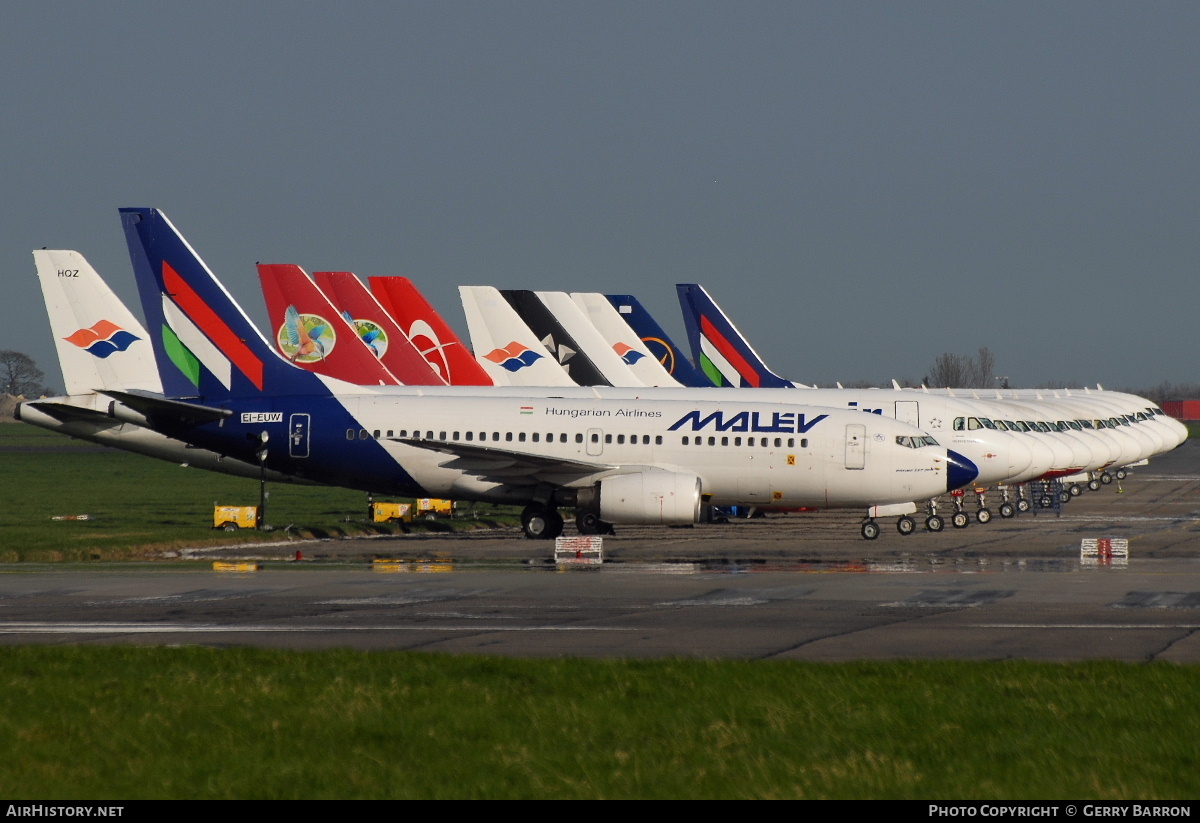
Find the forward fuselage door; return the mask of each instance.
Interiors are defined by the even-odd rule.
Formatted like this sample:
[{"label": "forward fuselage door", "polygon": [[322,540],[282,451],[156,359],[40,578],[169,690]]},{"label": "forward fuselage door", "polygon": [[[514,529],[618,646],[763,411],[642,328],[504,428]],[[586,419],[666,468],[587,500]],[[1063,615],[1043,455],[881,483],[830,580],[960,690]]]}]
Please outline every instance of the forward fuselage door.
[{"label": "forward fuselage door", "polygon": [[848,424],[846,428],[845,457],[845,468],[850,469],[860,470],[865,468],[865,454],[866,442],[865,425],[859,424]]},{"label": "forward fuselage door", "polygon": [[920,429],[919,416],[919,408],[918,401],[895,401],[895,419]]}]

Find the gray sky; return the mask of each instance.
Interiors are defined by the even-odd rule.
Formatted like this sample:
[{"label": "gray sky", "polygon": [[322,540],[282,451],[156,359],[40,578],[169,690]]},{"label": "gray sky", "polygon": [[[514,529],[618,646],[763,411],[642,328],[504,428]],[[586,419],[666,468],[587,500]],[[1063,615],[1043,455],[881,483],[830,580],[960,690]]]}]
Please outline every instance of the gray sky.
[{"label": "gray sky", "polygon": [[967,354],[986,344],[1015,385],[1064,380],[1137,388],[1198,379],[1194,339],[1200,261],[1200,3],[663,2],[171,3],[130,1],[6,3],[0,16],[0,159],[6,206],[0,232],[5,299],[0,304],[0,347],[32,354],[53,384],[61,384],[30,251],[43,246],[80,250],[140,315],[117,207],[162,208],[261,327],[265,320],[255,261],[411,277],[462,335],[466,334],[456,286],[634,292],[683,344],[675,282],[702,282],[778,372],[801,381],[920,379],[944,350]]}]

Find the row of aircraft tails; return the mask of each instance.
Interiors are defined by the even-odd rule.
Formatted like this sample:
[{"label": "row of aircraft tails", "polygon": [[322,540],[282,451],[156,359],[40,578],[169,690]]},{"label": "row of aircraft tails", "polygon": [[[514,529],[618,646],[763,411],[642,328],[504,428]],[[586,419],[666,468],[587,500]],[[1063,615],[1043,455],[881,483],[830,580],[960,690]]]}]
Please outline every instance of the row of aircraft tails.
[{"label": "row of aircraft tails", "polygon": [[77,251],[33,252],[68,395],[21,403],[17,418],[80,438],[204,469],[290,482],[343,486],[377,493],[521,504],[524,533],[530,538],[553,538],[563,531],[562,509],[573,509],[580,533],[602,533],[616,524],[690,525],[706,506],[860,508],[864,538],[879,536],[877,517],[894,516],[901,535],[915,532],[919,511],[929,532],[945,527],[937,500],[952,493],[951,524],[963,528],[972,520],[962,500],[975,497],[974,520],[991,521],[985,493],[995,486],[1002,518],[1043,502],[1026,492],[1030,481],[1064,480],[1068,494],[1095,489],[1186,439],[1186,430],[1145,399],[1107,391],[1062,392],[812,388],[775,375],[700,285],[678,285],[691,358],[682,352],[632,295],[504,290],[481,286],[460,288],[471,344],[469,348],[405,277],[369,277],[366,284],[350,272],[305,272],[295,264],[257,266],[273,334],[264,337],[170,221],[158,209],[132,208],[120,211],[146,323],[144,327]]}]

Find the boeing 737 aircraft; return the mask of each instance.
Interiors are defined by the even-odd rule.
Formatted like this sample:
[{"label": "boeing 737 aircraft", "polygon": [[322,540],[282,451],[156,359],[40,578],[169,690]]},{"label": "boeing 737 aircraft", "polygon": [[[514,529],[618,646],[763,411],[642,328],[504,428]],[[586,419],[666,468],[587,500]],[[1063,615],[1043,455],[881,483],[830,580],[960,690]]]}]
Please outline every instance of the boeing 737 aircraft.
[{"label": "boeing 737 aircraft", "polygon": [[560,505],[577,508],[577,523],[585,532],[601,523],[694,523],[702,501],[718,505],[865,506],[930,498],[973,481],[979,469],[916,428],[888,418],[799,403],[756,402],[750,393],[704,400],[635,398],[628,389],[512,389],[360,387],[297,369],[276,353],[161,212],[150,209],[120,210],[147,321],[162,333],[152,335],[164,393],[144,389],[110,392],[164,434],[231,457],[252,460],[265,445],[267,467],[292,475],[376,492],[525,504],[522,522],[529,537],[552,537],[561,531]]}]

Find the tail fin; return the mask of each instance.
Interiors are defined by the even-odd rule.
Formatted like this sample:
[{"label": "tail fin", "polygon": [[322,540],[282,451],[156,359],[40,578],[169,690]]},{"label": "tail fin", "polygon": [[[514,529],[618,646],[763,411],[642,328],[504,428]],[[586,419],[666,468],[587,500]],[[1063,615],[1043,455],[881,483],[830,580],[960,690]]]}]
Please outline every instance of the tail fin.
[{"label": "tail fin", "polygon": [[548,350],[552,353],[574,381],[582,386],[638,386],[642,385],[616,356],[565,293],[559,292],[536,292],[525,290],[501,290],[502,295]]},{"label": "tail fin", "polygon": [[650,351],[647,346],[624,320],[617,310],[603,295],[596,293],[572,293],[571,298],[606,343],[645,386],[677,387],[682,384],[669,374],[662,364]]},{"label": "tail fin", "polygon": [[495,288],[459,286],[459,290],[477,360],[498,385],[539,386],[573,386],[577,384]]},{"label": "tail fin", "polygon": [[258,271],[271,326],[275,331],[275,342],[285,358],[304,369],[360,385],[400,385],[399,381],[361,341],[358,330],[351,321],[342,316],[322,291],[314,284],[300,267],[292,264],[258,264]]},{"label": "tail fin", "polygon": [[35,250],[33,254],[68,395],[82,395],[105,389],[131,389],[161,393],[162,389],[149,334],[80,253],[63,250]]},{"label": "tail fin", "polygon": [[780,377],[770,370],[759,356],[703,288],[695,284],[678,284],[677,288],[694,360],[717,386],[785,388],[795,386],[792,382]]},{"label": "tail fin", "polygon": [[604,295],[606,299],[643,343],[651,354],[669,375],[686,387],[701,388],[711,388],[715,384],[704,374],[696,370],[684,353],[669,337],[661,327],[633,295]]},{"label": "tail fin", "polygon": [[122,208],[120,212],[165,395],[172,397],[203,398],[210,401],[233,397],[251,397],[267,392],[328,394],[321,379],[283,360],[161,211],[145,208]]},{"label": "tail fin", "polygon": [[462,386],[468,385],[485,386],[494,385],[491,379],[475,359],[469,349],[408,279],[396,276],[380,277],[369,277],[370,291],[365,293],[397,326],[399,331],[409,342],[416,354],[426,362],[434,375],[449,385]]},{"label": "tail fin", "polygon": [[446,381],[415,347],[394,319],[365,287],[356,275],[350,272],[314,272],[314,278],[318,286],[343,314],[349,314],[362,339],[375,351],[384,365],[404,383],[410,385],[448,385]]}]

